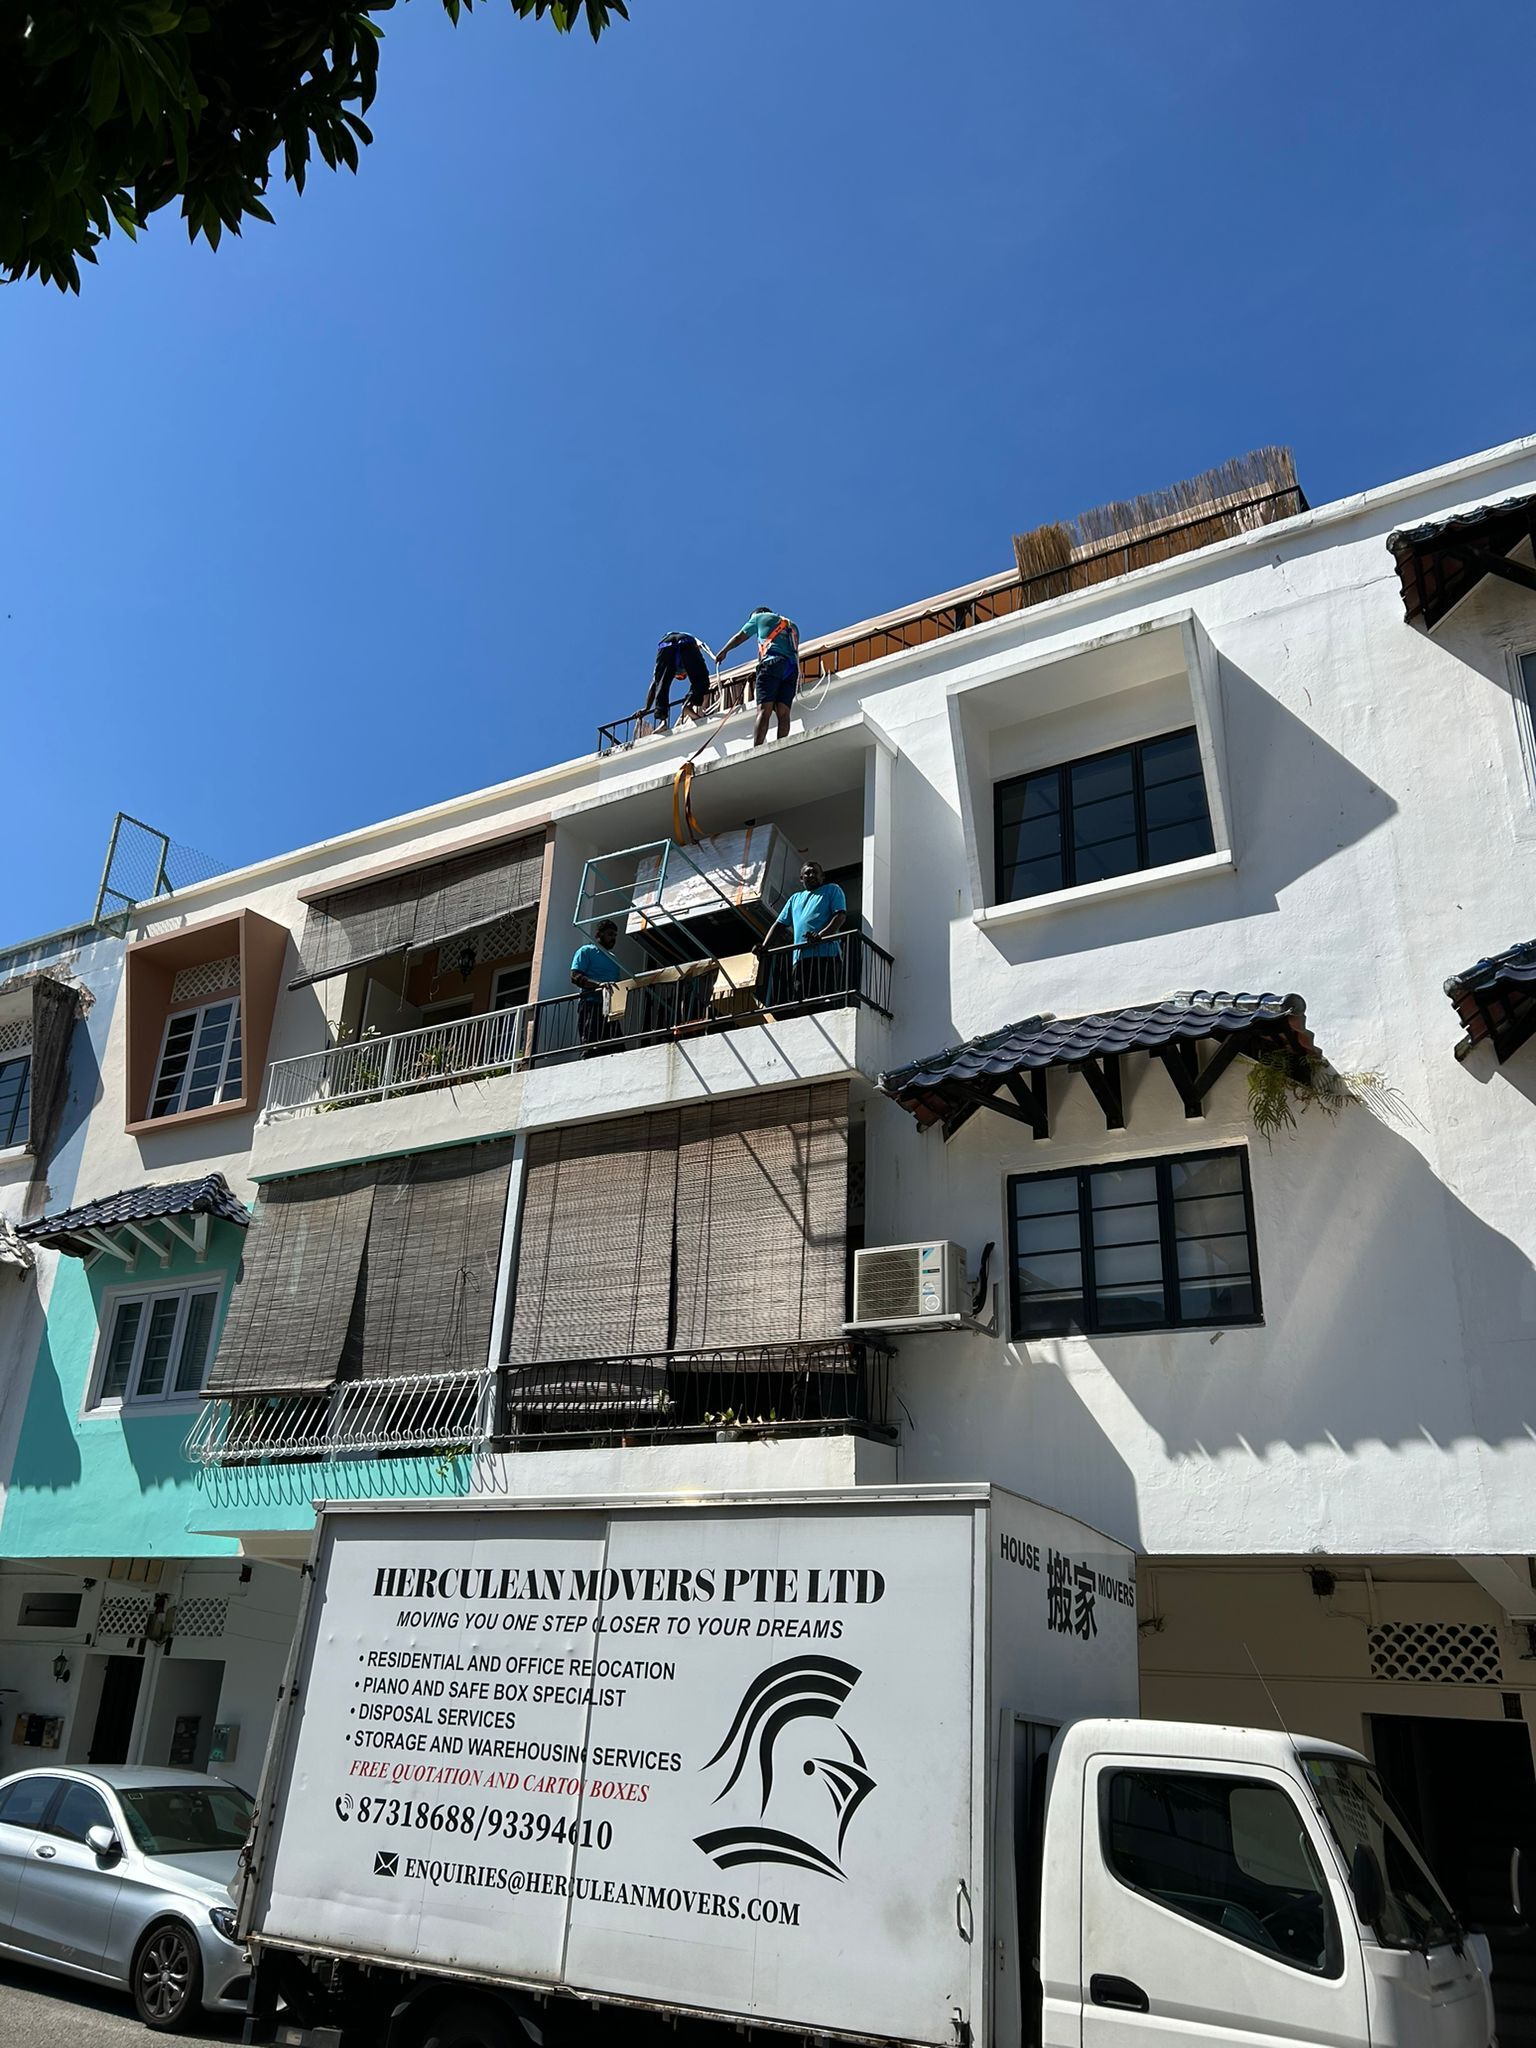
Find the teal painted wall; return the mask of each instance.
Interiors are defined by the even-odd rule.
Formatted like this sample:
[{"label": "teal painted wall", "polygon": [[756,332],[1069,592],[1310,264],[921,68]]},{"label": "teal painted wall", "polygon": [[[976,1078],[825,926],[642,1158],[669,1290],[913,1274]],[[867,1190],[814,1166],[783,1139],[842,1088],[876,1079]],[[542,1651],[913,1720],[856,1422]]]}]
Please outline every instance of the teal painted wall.
[{"label": "teal painted wall", "polygon": [[191,1536],[188,1521],[199,1500],[193,1470],[181,1447],[197,1411],[187,1403],[159,1413],[153,1404],[98,1415],[82,1414],[102,1321],[102,1298],[113,1288],[221,1278],[220,1324],[244,1234],[230,1223],[214,1222],[204,1265],[182,1246],[165,1268],[146,1250],[133,1271],[104,1256],[88,1272],[78,1258],[60,1258],[26,1407],[0,1531],[0,1549],[9,1557],[213,1556],[233,1554],[238,1547],[230,1536]]},{"label": "teal painted wall", "polygon": [[182,1444],[198,1413],[193,1403],[160,1412],[153,1404],[100,1414],[82,1413],[103,1320],[103,1296],[125,1287],[222,1278],[219,1330],[245,1233],[229,1223],[214,1222],[205,1264],[181,1246],[165,1268],[145,1250],[134,1272],[104,1256],[88,1272],[77,1258],[61,1258],[32,1380],[0,1527],[0,1553],[8,1557],[198,1557],[236,1554],[238,1530],[306,1530],[313,1525],[312,1502],[318,1498],[403,1498],[468,1491],[470,1462],[465,1458],[358,1459],[207,1470],[188,1462]]}]

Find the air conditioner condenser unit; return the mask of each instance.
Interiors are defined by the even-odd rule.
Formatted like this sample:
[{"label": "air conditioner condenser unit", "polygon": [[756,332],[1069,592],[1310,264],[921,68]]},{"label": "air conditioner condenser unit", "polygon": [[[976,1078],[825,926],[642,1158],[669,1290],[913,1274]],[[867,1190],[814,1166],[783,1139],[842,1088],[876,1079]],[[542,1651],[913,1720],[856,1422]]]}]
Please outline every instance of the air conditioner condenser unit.
[{"label": "air conditioner condenser unit", "polygon": [[853,1314],[848,1329],[973,1327],[964,1246],[944,1239],[923,1242],[858,1250],[854,1256]]}]

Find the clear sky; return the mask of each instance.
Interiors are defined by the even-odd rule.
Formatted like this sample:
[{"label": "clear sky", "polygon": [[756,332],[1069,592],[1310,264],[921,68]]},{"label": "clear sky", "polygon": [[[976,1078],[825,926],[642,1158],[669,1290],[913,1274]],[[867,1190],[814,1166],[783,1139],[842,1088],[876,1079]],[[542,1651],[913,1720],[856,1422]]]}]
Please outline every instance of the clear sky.
[{"label": "clear sky", "polygon": [[1012,531],[1168,483],[1264,442],[1290,442],[1314,504],[1536,429],[1536,307],[1530,139],[1536,8],[1504,0],[1462,34],[1443,0],[1069,0],[641,0],[596,48],[484,2],[455,32],[433,0],[388,15],[373,146],[357,178],[317,168],[304,198],[274,186],[275,227],[193,252],[171,210],[136,248],[114,241],[77,301],[26,284],[0,296],[0,656],[8,769],[0,812],[7,940],[88,916],[112,813],[121,806],[230,867],[590,749],[597,723],[639,703],[657,636],[678,625],[720,642],[759,599],[789,611],[808,636],[1008,565]]}]

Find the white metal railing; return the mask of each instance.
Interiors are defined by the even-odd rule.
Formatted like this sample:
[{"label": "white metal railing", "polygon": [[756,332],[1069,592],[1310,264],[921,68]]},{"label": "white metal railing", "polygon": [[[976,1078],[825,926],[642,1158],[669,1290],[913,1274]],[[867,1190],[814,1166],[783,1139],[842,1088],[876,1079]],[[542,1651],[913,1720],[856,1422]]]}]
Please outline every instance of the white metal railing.
[{"label": "white metal railing", "polygon": [[262,1112],[262,1121],[439,1086],[448,1081],[481,1077],[511,1068],[523,1049],[529,1007],[496,1011],[386,1037],[365,1037],[316,1052],[270,1063]]},{"label": "white metal railing", "polygon": [[312,1460],[419,1452],[478,1451],[494,1432],[496,1375],[483,1370],[340,1382],[312,1393],[238,1396],[205,1400],[183,1444],[188,1459],[205,1467],[248,1464],[276,1460]]}]

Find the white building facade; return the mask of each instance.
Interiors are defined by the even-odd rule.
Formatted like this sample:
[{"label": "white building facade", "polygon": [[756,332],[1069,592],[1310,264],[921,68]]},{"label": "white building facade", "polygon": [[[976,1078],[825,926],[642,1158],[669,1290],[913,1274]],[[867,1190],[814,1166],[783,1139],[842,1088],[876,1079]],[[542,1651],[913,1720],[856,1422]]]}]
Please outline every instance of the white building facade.
[{"label": "white building facade", "polygon": [[[1536,1044],[1524,1044],[1523,943],[1533,938],[1536,437],[1004,613],[841,668],[802,689],[790,738],[753,751],[748,715],[588,757],[199,886],[136,927],[75,1183],[79,1203],[218,1174],[253,1217],[184,1268],[126,1239],[116,1255],[56,1216],[49,1243],[81,1264],[71,1366],[51,1360],[75,1436],[131,1425],[146,1339],[112,1353],[122,1292],[217,1274],[216,1332],[164,1413],[189,1433],[183,1547],[284,1571],[302,1558],[315,1494],[475,1490],[523,1496],[990,1479],[1084,1520],[1137,1549],[1146,1710],[1304,1729],[1374,1749],[1462,1890],[1475,1890],[1536,1820],[1529,1721],[1536,1713]],[[706,837],[776,833],[845,888],[850,928],[823,980],[751,980],[755,880],[705,907],[689,936],[642,887],[645,859],[689,836],[684,795]],[[943,1240],[963,1246],[967,1277],[952,1328],[851,1330],[856,1251]],[[599,1013],[571,992],[571,955],[613,913],[625,990]],[[1432,1788],[1454,1757],[1462,1799],[1496,1787],[1497,1840],[1461,1842]],[[243,1026],[243,1071],[209,1009],[230,1000]],[[1253,1073],[1286,1108],[1268,1136],[1255,1124]],[[192,1099],[199,1057],[215,1096]]]}]

